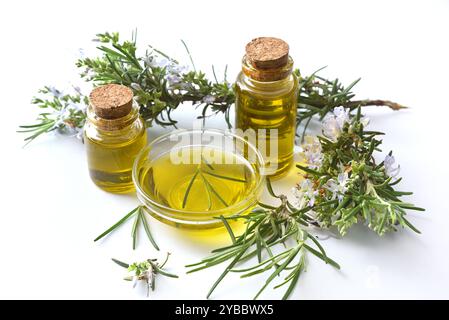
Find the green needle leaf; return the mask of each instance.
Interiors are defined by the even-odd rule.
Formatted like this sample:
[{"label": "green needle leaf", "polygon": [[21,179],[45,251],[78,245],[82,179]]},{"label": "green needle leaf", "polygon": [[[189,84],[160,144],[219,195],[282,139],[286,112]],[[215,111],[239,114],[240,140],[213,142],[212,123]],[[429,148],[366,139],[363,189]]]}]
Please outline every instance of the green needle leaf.
[{"label": "green needle leaf", "polygon": [[212,194],[214,194],[225,207],[228,207],[228,204],[226,202],[213,187],[209,182],[204,176],[201,172],[201,175],[204,181],[206,186],[207,186],[208,190],[210,190]]},{"label": "green needle leaf", "polygon": [[128,267],[129,269],[129,264],[122,262],[116,259],[112,258],[112,261],[119,265],[120,266],[127,269]]},{"label": "green needle leaf", "polygon": [[136,212],[139,208],[139,206],[135,208],[127,214],[125,216],[112,226],[96,238],[95,237],[94,242],[98,241],[99,240],[113,231],[120,226],[132,216],[132,215],[136,213]]},{"label": "green needle leaf", "polygon": [[208,175],[223,179],[228,180],[234,181],[237,182],[245,183],[248,181],[246,180],[240,179],[232,177],[225,176],[221,175],[206,171],[202,171],[202,173],[208,174]]},{"label": "green needle leaf", "polygon": [[221,216],[219,217],[223,223],[232,241],[232,243],[235,243],[236,241],[235,235],[234,235],[233,231],[228,222],[224,217],[223,215],[219,215]]},{"label": "green needle leaf", "polygon": [[144,227],[144,229],[146,233],[149,240],[152,244],[156,250],[160,250],[158,246],[153,237],[151,232],[147,221],[145,215],[144,209],[142,208],[141,207],[139,214],[140,214],[140,218]]},{"label": "green needle leaf", "polygon": [[138,224],[141,219],[140,217],[141,215],[140,209],[136,216],[134,221],[131,233],[133,240],[132,244],[133,250],[135,250],[137,241],[137,238]]},{"label": "green needle leaf", "polygon": [[276,198],[280,198],[280,196],[276,195],[272,187],[272,185],[270,180],[271,179],[267,177],[266,179],[266,183],[267,189],[268,190],[270,195]]},{"label": "green needle leaf", "polygon": [[190,191],[195,180],[199,172],[199,170],[197,170],[192,177],[192,178],[189,183],[185,193],[182,205],[182,208],[185,208]]}]

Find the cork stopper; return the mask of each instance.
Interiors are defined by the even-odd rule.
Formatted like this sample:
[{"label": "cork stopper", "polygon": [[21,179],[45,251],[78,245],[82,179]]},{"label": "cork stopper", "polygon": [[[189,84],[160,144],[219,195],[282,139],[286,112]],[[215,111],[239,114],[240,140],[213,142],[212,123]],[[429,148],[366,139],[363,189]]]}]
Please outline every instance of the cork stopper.
[{"label": "cork stopper", "polygon": [[260,37],[254,39],[246,45],[246,57],[248,61],[251,65],[257,69],[276,69],[281,68],[288,64],[289,49],[289,45],[284,41],[280,39],[272,37]]},{"label": "cork stopper", "polygon": [[113,119],[117,119],[125,116],[131,112],[133,100],[133,93],[131,89],[125,86],[116,84],[107,84],[93,89],[89,96],[91,105],[95,114],[101,118],[110,120]]}]

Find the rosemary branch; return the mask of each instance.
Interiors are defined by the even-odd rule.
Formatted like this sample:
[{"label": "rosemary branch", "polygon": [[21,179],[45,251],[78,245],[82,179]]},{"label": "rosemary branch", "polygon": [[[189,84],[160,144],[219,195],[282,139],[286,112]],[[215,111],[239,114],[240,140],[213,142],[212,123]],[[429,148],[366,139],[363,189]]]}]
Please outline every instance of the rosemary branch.
[{"label": "rosemary branch", "polygon": [[[253,298],[257,299],[264,290],[284,271],[290,271],[276,288],[288,285],[282,299],[287,299],[295,287],[300,275],[304,271],[306,252],[310,253],[339,270],[340,266],[333,260],[328,257],[322,246],[306,228],[314,219],[306,214],[308,210],[297,210],[287,199],[285,195],[275,195],[268,179],[268,189],[272,196],[277,198],[282,202],[279,206],[275,207],[264,204],[245,215],[241,215],[225,218],[221,218],[232,240],[232,244],[224,247],[213,250],[211,255],[197,263],[187,265],[188,273],[196,272],[222,263],[227,261],[231,261],[212,286],[206,297],[209,298],[218,285],[226,276],[230,272],[242,273],[241,278],[249,277],[272,270],[266,281]],[[236,237],[227,221],[243,219],[246,226],[244,233]],[[239,268],[239,265],[253,258],[257,256],[257,263],[249,267]],[[274,247],[285,248],[280,253],[274,254]]]},{"label": "rosemary branch", "polygon": [[[108,33],[98,34],[96,40],[100,56],[79,59],[75,64],[81,71],[81,78],[95,86],[110,83],[122,84],[132,88],[140,109],[140,113],[149,127],[155,124],[162,126],[176,126],[177,121],[171,117],[171,112],[187,102],[200,111],[198,117],[203,120],[212,115],[223,114],[228,127],[232,126],[230,122],[230,113],[235,100],[235,95],[232,84],[228,82],[226,68],[224,74],[223,80],[219,81],[212,66],[214,80],[209,80],[205,73],[196,69],[191,55],[184,41],[183,42],[192,64],[193,72],[176,60],[150,45],[143,56],[137,56],[136,33],[132,35],[131,41],[121,41],[118,33]],[[317,75],[321,69],[309,76],[303,76],[297,68],[294,72],[299,79],[298,111],[297,126],[303,125],[303,134],[315,115],[321,120],[336,107],[341,106],[354,109],[360,106],[386,106],[393,110],[399,110],[406,107],[387,100],[353,100],[354,95],[351,91],[360,78],[345,88],[338,79],[329,80]],[[32,103],[46,110],[39,115],[38,123],[20,127],[30,134],[25,140],[30,141],[43,134],[56,130],[63,133],[82,129],[85,118],[85,105],[76,112],[61,112],[62,106],[71,98],[54,89],[50,90],[46,86]],[[87,97],[77,92],[75,98],[87,104]]]},{"label": "rosemary branch", "polygon": [[136,247],[138,238],[137,237],[138,234],[137,231],[140,225],[143,226],[148,239],[155,249],[160,250],[152,235],[148,222],[146,218],[146,209],[142,206],[138,206],[132,210],[117,222],[101,234],[94,239],[94,243],[108,235],[117,229],[121,226],[127,221],[131,218],[134,217],[133,227],[131,233],[132,239],[132,243],[133,251]]},{"label": "rosemary branch", "polygon": [[[343,236],[352,225],[361,220],[371,229],[381,235],[389,231],[397,231],[397,226],[408,227],[414,231],[420,233],[406,218],[406,210],[424,211],[424,209],[402,201],[400,197],[413,194],[409,192],[394,190],[402,179],[397,177],[399,173],[399,166],[394,166],[395,160],[391,152],[386,155],[384,160],[379,163],[376,160],[376,152],[381,152],[380,148],[382,141],[376,137],[385,133],[366,130],[369,120],[361,116],[361,108],[359,107],[355,116],[351,116],[349,108],[337,107],[323,120],[323,135],[316,137],[307,137],[303,145],[305,166],[298,163],[297,167],[303,172],[305,179],[296,187],[295,192],[298,199],[296,206],[302,209],[309,209],[313,214],[322,228],[336,227]],[[316,209],[311,209],[314,204],[329,203]],[[334,204],[327,201],[338,199]]]}]

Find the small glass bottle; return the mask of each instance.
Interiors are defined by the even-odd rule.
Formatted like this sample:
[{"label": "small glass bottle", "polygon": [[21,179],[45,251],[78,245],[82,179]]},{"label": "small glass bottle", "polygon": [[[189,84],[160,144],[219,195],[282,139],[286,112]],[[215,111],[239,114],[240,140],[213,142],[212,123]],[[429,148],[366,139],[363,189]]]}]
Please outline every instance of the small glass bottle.
[{"label": "small glass bottle", "polygon": [[235,87],[236,95],[236,128],[246,131],[250,129],[254,130],[256,135],[256,145],[263,155],[267,164],[265,173],[273,177],[279,177],[288,171],[293,163],[294,144],[296,129],[298,82],[296,76],[292,73],[293,67],[293,61],[289,54],[289,45],[281,39],[266,37],[253,39],[246,47],[246,53],[242,62],[242,70],[238,75]]},{"label": "small glass bottle", "polygon": [[90,102],[87,112],[87,119],[84,129],[84,133],[90,177],[97,186],[106,191],[116,193],[127,193],[134,190],[132,178],[132,168],[134,160],[141,149],[145,147],[147,141],[146,128],[143,120],[139,115],[138,105],[133,100],[133,91],[125,86],[114,84],[108,84],[94,89],[90,95]]}]

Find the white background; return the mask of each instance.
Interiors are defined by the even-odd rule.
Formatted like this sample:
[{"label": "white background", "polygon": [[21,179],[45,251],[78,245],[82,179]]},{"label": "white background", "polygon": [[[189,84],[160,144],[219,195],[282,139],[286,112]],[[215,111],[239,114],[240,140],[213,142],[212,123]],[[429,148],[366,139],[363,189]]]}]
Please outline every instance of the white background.
[{"label": "white background", "polygon": [[[0,205],[0,298],[145,298],[144,289],[133,290],[128,282],[121,280],[126,271],[109,261],[114,257],[130,262],[164,255],[165,250],[174,253],[167,267],[181,276],[178,280],[159,278],[152,298],[169,299],[202,299],[225,265],[193,275],[185,275],[183,265],[197,261],[221,241],[207,236],[199,240],[152,220],[151,225],[163,252],[158,254],[145,239],[141,241],[138,250],[132,252],[129,224],[103,242],[95,244],[92,239],[137,204],[135,197],[108,194],[95,187],[89,179],[82,145],[77,139],[55,136],[42,138],[23,149],[23,136],[15,133],[18,125],[32,122],[36,113],[29,101],[38,88],[46,84],[66,87],[79,82],[74,64],[80,47],[94,53],[90,40],[97,32],[120,31],[123,37],[130,37],[132,29],[138,28],[140,47],[151,44],[188,63],[180,38],[187,41],[199,68],[210,72],[210,65],[215,64],[220,73],[228,63],[230,77],[234,78],[238,72],[245,44],[254,37],[263,35],[278,36],[289,42],[295,63],[307,74],[324,65],[330,66],[321,74],[331,78],[337,76],[347,84],[362,75],[362,82],[354,88],[360,98],[386,98],[411,106],[409,110],[398,112],[373,108],[366,111],[371,118],[373,129],[385,131],[384,151],[393,149],[404,179],[399,189],[416,191],[409,200],[428,209],[425,213],[411,213],[410,219],[422,232],[422,236],[406,230],[380,238],[362,226],[356,227],[342,240],[331,239],[324,242],[328,254],[342,265],[342,271],[337,271],[311,256],[308,268],[292,297],[296,299],[449,298],[448,166],[447,157],[449,46],[449,1],[206,1],[4,1],[0,11],[0,90],[1,94]],[[264,277],[242,280],[231,276],[218,287],[212,298],[252,298],[262,283]],[[188,126],[197,113],[188,105],[175,114],[182,126]],[[277,187],[289,190],[298,178],[293,175]],[[280,298],[283,292],[267,290],[263,298]],[[150,137],[155,137],[165,131],[159,128],[150,128]],[[209,122],[209,126],[222,127],[224,122],[218,118]]]}]

